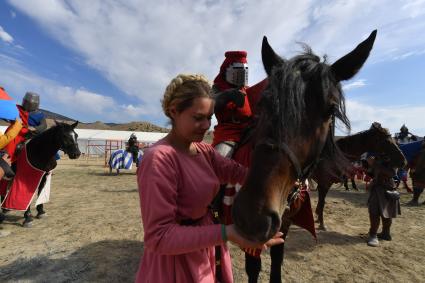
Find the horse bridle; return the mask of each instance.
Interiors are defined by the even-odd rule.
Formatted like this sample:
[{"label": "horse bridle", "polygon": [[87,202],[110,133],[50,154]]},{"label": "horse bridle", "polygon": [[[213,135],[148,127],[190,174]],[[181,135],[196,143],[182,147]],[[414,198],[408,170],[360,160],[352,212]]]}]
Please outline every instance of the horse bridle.
[{"label": "horse bridle", "polygon": [[[268,146],[273,150],[282,151],[286,154],[293,166],[295,170],[297,178],[296,178],[298,182],[303,182],[310,177],[318,163],[320,162],[320,156],[326,143],[326,139],[321,142],[315,157],[311,163],[306,166],[302,169],[299,160],[295,154],[285,142],[280,142],[282,143],[277,144],[271,141],[271,139],[267,139],[255,144],[256,147],[262,145]],[[332,123],[330,126],[330,133],[333,137],[334,134],[335,120],[332,115]]]},{"label": "horse bridle", "polygon": [[[73,143],[71,143],[63,144],[60,149],[66,154],[72,153],[78,149],[78,144],[76,140],[76,137],[73,141]],[[74,134],[76,134],[75,131]]]}]

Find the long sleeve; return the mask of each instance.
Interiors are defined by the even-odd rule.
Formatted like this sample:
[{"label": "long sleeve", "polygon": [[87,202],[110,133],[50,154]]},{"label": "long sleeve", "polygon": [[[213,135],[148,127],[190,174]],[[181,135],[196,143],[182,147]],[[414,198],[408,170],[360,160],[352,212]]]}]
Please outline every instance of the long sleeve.
[{"label": "long sleeve", "polygon": [[221,236],[219,225],[189,226],[182,226],[177,223],[177,213],[178,209],[177,204],[179,178],[178,169],[175,161],[167,155],[158,150],[153,151],[148,151],[145,155],[137,174],[142,217],[145,235],[145,247],[151,251],[159,254],[168,255],[176,255],[190,252],[223,243]]},{"label": "long sleeve", "polygon": [[4,135],[0,135],[0,149],[2,149],[12,140],[17,136],[22,128],[22,124],[17,120],[15,122],[8,130]]}]

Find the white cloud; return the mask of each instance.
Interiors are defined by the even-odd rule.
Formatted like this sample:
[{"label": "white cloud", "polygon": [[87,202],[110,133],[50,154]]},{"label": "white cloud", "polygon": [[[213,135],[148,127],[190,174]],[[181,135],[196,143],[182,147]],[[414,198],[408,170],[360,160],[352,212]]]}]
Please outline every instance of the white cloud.
[{"label": "white cloud", "polygon": [[5,42],[8,43],[13,43],[13,39],[14,40],[12,36],[4,30],[2,26],[0,26],[0,39]]},{"label": "white cloud", "polygon": [[[159,101],[165,87],[172,77],[181,72],[193,72],[204,73],[212,80],[217,73],[225,50],[247,50],[250,67],[250,83],[253,84],[265,77],[260,57],[261,38],[265,34],[278,53],[289,56],[300,49],[294,42],[300,41],[308,43],[319,54],[328,54],[331,62],[350,51],[374,29],[378,28],[378,37],[368,65],[375,61],[404,58],[424,51],[425,37],[420,36],[425,28],[425,0],[410,1],[396,0],[317,1],[309,0],[292,1],[288,0],[255,1],[241,0],[232,1],[188,0],[177,1],[105,0],[80,1],[50,0],[8,0],[15,8],[29,16],[54,38],[70,49],[80,54],[86,64],[95,69],[129,96],[140,100],[141,108],[127,108],[128,113],[161,113]],[[359,81],[345,85],[345,88],[362,87],[366,81]]]},{"label": "white cloud", "polygon": [[84,89],[77,89],[59,84],[56,82],[39,76],[31,72],[21,65],[21,62],[10,57],[0,54],[0,64],[5,68],[0,68],[0,76],[2,79],[2,85],[15,100],[19,103],[26,91],[33,91],[40,94],[41,108],[45,108],[84,122],[89,122],[99,120],[110,122],[124,122],[130,120],[139,120],[140,114],[151,115],[158,118],[158,114],[156,110],[145,107],[142,105],[131,105],[120,104],[112,98],[104,95],[88,91]]},{"label": "white cloud", "polygon": [[404,124],[415,134],[421,136],[425,136],[425,125],[422,118],[425,112],[425,106],[409,105],[404,105],[393,107],[383,107],[357,102],[359,101],[351,100],[347,100],[347,113],[352,125],[352,133],[358,132],[369,128],[372,122],[376,121],[381,123],[383,127],[385,127],[389,129],[391,133],[399,132],[400,127]]},{"label": "white cloud", "polygon": [[364,79],[357,79],[359,80],[355,80],[355,81],[343,84],[343,90],[346,91],[354,89],[359,88],[366,86],[366,80]]}]

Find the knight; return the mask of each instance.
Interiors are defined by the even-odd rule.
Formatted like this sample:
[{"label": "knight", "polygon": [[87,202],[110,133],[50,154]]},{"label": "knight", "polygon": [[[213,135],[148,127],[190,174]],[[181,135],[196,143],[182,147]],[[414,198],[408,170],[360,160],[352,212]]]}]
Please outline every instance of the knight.
[{"label": "knight", "polygon": [[214,80],[213,89],[215,101],[215,107],[214,112],[218,123],[214,128],[214,137],[212,145],[224,156],[228,157],[232,157],[234,151],[241,139],[243,130],[249,125],[252,115],[250,104],[246,91],[248,87],[248,74],[247,51],[227,51],[225,54],[225,59],[220,68],[219,73]]},{"label": "knight", "polygon": [[132,154],[133,162],[136,163],[136,167],[138,167],[138,160],[139,148],[139,144],[137,138],[137,136],[133,133],[132,133],[127,143],[127,151],[131,153]]},{"label": "knight", "polygon": [[37,93],[31,92],[27,92],[24,97],[22,103],[22,108],[29,113],[28,118],[29,133],[29,137],[34,136],[42,132],[47,129],[47,125],[44,113],[39,110],[40,101],[40,97]]},{"label": "knight", "polygon": [[409,143],[413,141],[416,141],[417,139],[416,135],[411,134],[405,124],[404,123],[400,129],[400,132],[395,134],[395,139],[398,144],[404,144]]}]

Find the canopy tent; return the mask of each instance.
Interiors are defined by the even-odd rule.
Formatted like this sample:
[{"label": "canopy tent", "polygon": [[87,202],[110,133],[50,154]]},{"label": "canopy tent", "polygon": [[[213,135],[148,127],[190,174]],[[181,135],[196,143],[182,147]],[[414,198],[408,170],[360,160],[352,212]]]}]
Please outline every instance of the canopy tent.
[{"label": "canopy tent", "polygon": [[[126,143],[130,137],[131,134],[135,134],[139,142],[147,146],[154,143],[167,135],[167,133],[147,132],[120,131],[106,130],[83,129],[77,129],[75,130],[78,135],[78,141],[79,147],[81,152],[87,156],[95,155],[96,156],[101,156],[106,155],[108,151],[117,149],[124,148]],[[7,127],[8,126],[0,126],[0,132],[5,132]]]}]

